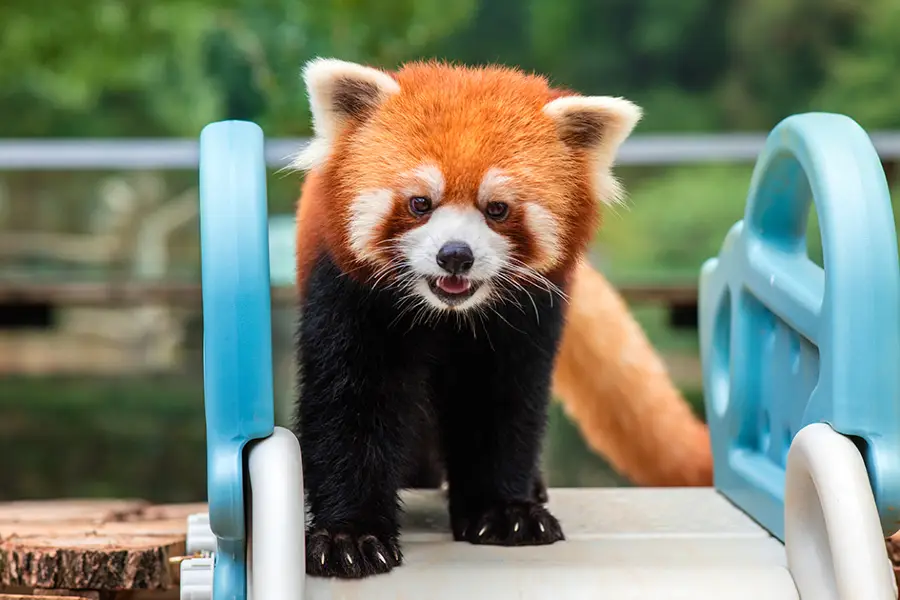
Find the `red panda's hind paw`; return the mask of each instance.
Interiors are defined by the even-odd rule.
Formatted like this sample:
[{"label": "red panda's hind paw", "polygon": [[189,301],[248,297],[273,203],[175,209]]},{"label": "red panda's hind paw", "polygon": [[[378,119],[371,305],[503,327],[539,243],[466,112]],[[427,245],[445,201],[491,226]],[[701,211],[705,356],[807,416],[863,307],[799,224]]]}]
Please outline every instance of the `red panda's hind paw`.
[{"label": "red panda's hind paw", "polygon": [[358,535],[347,532],[332,532],[325,529],[319,529],[306,535],[306,570],[309,575],[324,577],[333,577],[355,579],[388,572],[402,563],[402,554],[396,540],[380,538],[370,534]]},{"label": "red panda's hind paw", "polygon": [[541,504],[534,502],[511,502],[491,508],[469,519],[457,519],[453,526],[455,541],[467,541],[474,544],[511,546],[540,545],[551,544],[565,539],[562,529],[557,519]]}]

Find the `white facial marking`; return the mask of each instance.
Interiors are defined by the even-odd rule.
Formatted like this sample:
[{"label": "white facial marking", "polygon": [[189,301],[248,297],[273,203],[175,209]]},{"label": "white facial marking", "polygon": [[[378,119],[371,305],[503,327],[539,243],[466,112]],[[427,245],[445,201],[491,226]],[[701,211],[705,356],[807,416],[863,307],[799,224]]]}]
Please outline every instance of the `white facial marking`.
[{"label": "white facial marking", "polygon": [[532,202],[524,204],[527,228],[531,233],[541,253],[541,259],[537,265],[532,266],[540,271],[546,270],[554,265],[559,259],[561,254],[558,223],[553,214],[544,207]]},{"label": "white facial marking", "polygon": [[[474,263],[466,275],[475,282],[484,282],[472,296],[454,308],[464,309],[474,306],[487,299],[491,293],[488,280],[496,275],[507,265],[511,248],[508,241],[489,227],[482,213],[474,207],[441,206],[432,212],[426,223],[407,232],[400,239],[400,245],[410,268],[421,277],[440,277],[447,274],[436,262],[437,253],[446,242],[455,241],[466,243],[471,248],[474,258]],[[428,284],[423,280],[417,283],[414,289],[434,307],[444,309],[449,308],[430,291]]]},{"label": "white facial marking", "polygon": [[407,196],[421,195],[424,191],[436,206],[443,195],[445,184],[443,175],[439,168],[433,164],[423,164],[412,171],[411,175],[415,180],[417,185],[407,190]]},{"label": "white facial marking", "polygon": [[377,230],[384,222],[393,207],[393,192],[388,189],[375,189],[363,192],[354,199],[350,209],[350,217],[348,227],[349,242],[351,248],[357,256],[364,259],[373,256],[377,251],[371,246],[376,240]]},{"label": "white facial marking", "polygon": [[[539,204],[532,202],[523,203],[527,230],[533,235],[541,255],[538,264],[531,266],[539,270],[545,270],[553,266],[559,259],[561,254],[558,222],[551,212]],[[495,167],[488,170],[482,180],[479,187],[478,198],[479,205],[483,207],[490,201],[512,202],[516,195],[514,179]]]},{"label": "white facial marking", "polygon": [[492,200],[499,201],[506,201],[511,192],[509,185],[512,179],[497,168],[491,168],[485,174],[479,186],[478,197],[478,202],[481,207]]}]

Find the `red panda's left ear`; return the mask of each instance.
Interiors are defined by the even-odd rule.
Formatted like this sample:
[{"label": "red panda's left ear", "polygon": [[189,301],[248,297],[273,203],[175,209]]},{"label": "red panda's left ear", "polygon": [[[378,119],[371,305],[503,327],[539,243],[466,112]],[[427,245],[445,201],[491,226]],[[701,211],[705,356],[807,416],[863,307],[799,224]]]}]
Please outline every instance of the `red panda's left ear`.
[{"label": "red panda's left ear", "polygon": [[642,108],[623,98],[603,96],[563,96],[547,103],[543,108],[544,113],[555,122],[560,139],[570,148],[587,152],[593,161],[594,194],[601,203],[615,203],[621,199],[621,189],[610,171],[620,146],[628,137],[642,116]]},{"label": "red panda's left ear", "polygon": [[384,71],[359,64],[335,59],[317,58],[308,62],[303,69],[303,77],[307,88],[314,132],[314,138],[306,149],[292,161],[292,166],[299,169],[306,170],[320,164],[330,152],[335,139],[347,123],[364,121],[376,108],[390,96],[400,91],[399,85],[394,78]]},{"label": "red panda's left ear", "polygon": [[605,158],[611,163],[619,147],[630,134],[642,116],[642,111],[640,107],[623,98],[603,96],[563,96],[548,103],[543,108],[544,112],[555,121],[560,137],[565,144],[574,149],[593,151]]}]

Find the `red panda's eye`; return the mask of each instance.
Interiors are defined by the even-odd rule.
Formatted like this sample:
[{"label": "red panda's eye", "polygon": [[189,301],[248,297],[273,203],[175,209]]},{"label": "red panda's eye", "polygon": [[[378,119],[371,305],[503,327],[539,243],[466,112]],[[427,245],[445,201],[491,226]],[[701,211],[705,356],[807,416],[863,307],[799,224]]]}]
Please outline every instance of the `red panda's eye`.
[{"label": "red panda's eye", "polygon": [[486,207],[486,212],[488,216],[495,220],[502,220],[508,215],[508,205],[501,202],[489,202]]},{"label": "red panda's eye", "polygon": [[431,200],[429,198],[420,196],[410,198],[410,209],[413,214],[419,216],[423,215],[430,211],[432,206]]}]

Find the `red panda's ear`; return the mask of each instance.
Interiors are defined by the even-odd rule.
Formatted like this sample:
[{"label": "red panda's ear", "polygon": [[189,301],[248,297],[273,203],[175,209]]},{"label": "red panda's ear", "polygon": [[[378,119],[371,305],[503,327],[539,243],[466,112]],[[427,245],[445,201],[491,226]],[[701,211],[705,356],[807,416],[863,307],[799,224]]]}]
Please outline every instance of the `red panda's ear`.
[{"label": "red panda's ear", "polygon": [[543,112],[555,122],[560,139],[571,149],[586,151],[593,160],[595,169],[595,193],[600,201],[607,203],[617,202],[621,191],[610,171],[619,148],[631,133],[642,116],[642,108],[623,98],[603,96],[572,96],[558,97],[543,106]]},{"label": "red panda's ear", "polygon": [[606,96],[563,96],[544,105],[544,113],[551,117],[555,122],[562,141],[571,148],[598,152],[612,159],[621,144],[630,134],[642,116],[642,109],[626,99]]},{"label": "red panda's ear", "polygon": [[387,98],[400,91],[399,83],[386,72],[370,67],[336,59],[317,58],[308,62],[303,69],[303,78],[307,87],[314,133],[314,138],[310,144],[292,163],[295,168],[306,170],[315,166],[326,158],[336,137],[347,123],[365,120]]}]

